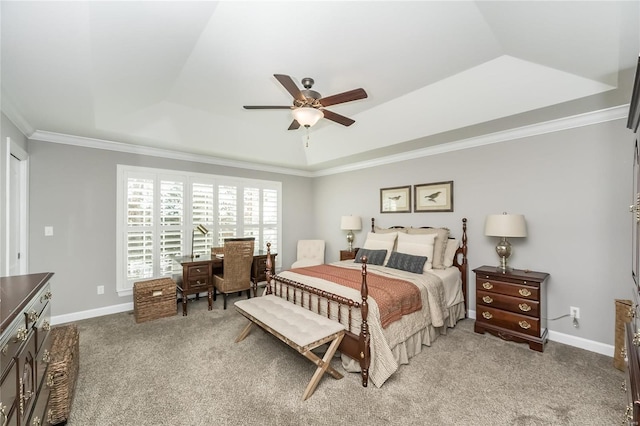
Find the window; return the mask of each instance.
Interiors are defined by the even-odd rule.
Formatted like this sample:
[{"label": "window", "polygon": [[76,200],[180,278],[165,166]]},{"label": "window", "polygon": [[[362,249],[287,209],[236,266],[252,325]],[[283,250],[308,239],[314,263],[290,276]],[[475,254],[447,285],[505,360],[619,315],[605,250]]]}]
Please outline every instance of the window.
[{"label": "window", "polygon": [[[195,254],[208,257],[212,246],[223,246],[225,238],[241,236],[255,238],[256,250],[266,250],[266,243],[270,241],[273,252],[277,252],[280,237],[281,205],[281,182],[256,180],[130,166],[118,165],[117,218],[117,290],[120,295],[130,295],[135,281],[170,275],[180,271],[173,257]],[[210,231],[206,235],[194,230],[197,225],[202,225]],[[275,261],[278,268],[280,257]]]}]

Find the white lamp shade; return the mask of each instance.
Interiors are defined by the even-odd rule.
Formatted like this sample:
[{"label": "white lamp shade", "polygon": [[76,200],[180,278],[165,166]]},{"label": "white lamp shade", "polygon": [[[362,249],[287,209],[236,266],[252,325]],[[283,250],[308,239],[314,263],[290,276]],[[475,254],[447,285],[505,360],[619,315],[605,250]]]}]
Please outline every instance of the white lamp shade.
[{"label": "white lamp shade", "polygon": [[487,215],[485,223],[485,236],[511,237],[526,237],[527,235],[526,223],[523,215],[519,214],[505,214]]},{"label": "white lamp shade", "polygon": [[303,126],[310,127],[316,124],[321,117],[325,116],[321,110],[311,107],[300,107],[292,110],[292,114],[294,118],[299,124]]},{"label": "white lamp shade", "polygon": [[361,218],[358,216],[342,216],[341,221],[341,229],[344,230],[360,230],[361,228]]}]

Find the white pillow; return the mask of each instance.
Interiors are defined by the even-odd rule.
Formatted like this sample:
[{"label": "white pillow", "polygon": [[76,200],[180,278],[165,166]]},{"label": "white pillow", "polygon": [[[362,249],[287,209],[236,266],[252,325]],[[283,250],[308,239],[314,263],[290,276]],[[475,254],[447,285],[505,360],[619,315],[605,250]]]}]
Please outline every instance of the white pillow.
[{"label": "white pillow", "polygon": [[402,253],[419,256],[426,256],[427,260],[424,265],[423,271],[431,270],[433,267],[432,260],[433,262],[434,245],[436,234],[402,234],[398,234],[397,252]]},{"label": "white pillow", "polygon": [[444,259],[443,263],[446,268],[453,266],[453,262],[455,257],[455,254],[458,248],[460,243],[458,239],[448,239],[444,255]]},{"label": "white pillow", "polygon": [[384,249],[388,251],[387,252],[383,265],[387,265],[386,264],[389,258],[393,249],[398,234],[399,233],[395,232],[380,234],[369,232],[363,248],[373,250],[380,250]]}]

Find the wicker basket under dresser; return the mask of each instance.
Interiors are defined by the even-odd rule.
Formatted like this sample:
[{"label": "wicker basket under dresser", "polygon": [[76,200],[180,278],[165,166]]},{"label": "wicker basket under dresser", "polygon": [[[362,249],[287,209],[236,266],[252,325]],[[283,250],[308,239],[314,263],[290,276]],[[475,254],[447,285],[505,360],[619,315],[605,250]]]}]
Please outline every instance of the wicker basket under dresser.
[{"label": "wicker basket under dresser", "polygon": [[49,282],[54,273],[41,273],[0,278],[0,354],[1,381],[0,386],[0,424],[14,426],[49,425],[47,410],[50,389],[48,385],[47,370],[51,355],[50,322],[50,300],[52,295]]},{"label": "wicker basket under dresser", "polygon": [[549,274],[541,272],[513,269],[503,273],[494,266],[483,266],[473,270],[476,274],[476,319],[474,327],[475,332],[480,333],[488,332],[503,339],[523,343],[528,343],[531,349],[542,352],[547,339],[546,316],[546,292],[544,286]]}]

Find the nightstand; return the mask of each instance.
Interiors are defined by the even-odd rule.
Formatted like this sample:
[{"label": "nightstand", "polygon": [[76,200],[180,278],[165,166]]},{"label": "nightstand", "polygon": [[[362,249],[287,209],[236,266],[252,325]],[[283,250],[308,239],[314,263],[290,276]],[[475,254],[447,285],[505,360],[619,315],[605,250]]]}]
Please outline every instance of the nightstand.
[{"label": "nightstand", "polygon": [[514,269],[502,273],[494,266],[483,266],[473,270],[476,274],[476,319],[474,327],[474,332],[484,334],[485,331],[506,340],[529,344],[530,349],[543,352],[548,332],[546,326],[546,292],[543,284],[550,277],[548,273]]},{"label": "nightstand", "polygon": [[340,261],[347,260],[355,259],[357,252],[360,248],[354,248],[353,251],[345,250],[340,250]]}]

